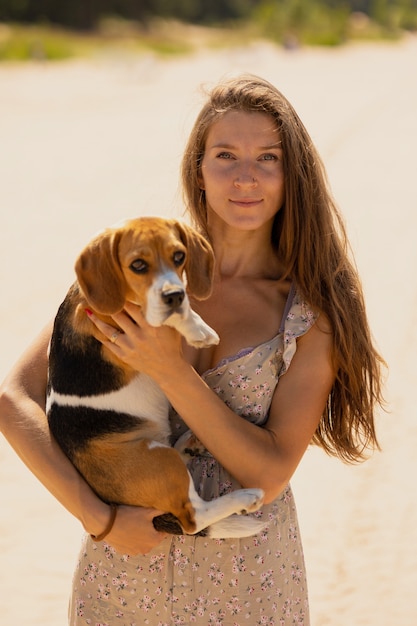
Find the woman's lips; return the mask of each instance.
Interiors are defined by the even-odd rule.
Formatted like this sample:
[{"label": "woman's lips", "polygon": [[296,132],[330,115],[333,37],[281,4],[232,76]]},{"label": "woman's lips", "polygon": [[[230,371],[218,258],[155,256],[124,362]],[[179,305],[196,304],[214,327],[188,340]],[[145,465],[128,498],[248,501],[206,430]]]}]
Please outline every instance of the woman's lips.
[{"label": "woman's lips", "polygon": [[263,199],[229,199],[232,204],[246,208],[251,208],[249,207],[255,206],[261,203]]}]

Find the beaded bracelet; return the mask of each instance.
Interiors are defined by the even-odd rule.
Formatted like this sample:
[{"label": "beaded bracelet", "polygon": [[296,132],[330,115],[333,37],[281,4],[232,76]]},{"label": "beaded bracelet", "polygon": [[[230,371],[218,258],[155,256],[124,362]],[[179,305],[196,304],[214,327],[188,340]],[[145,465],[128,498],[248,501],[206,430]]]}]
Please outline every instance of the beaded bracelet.
[{"label": "beaded bracelet", "polygon": [[98,542],[102,541],[111,531],[113,527],[116,518],[118,505],[111,502],[110,507],[111,509],[109,521],[103,532],[98,535],[89,534],[93,541]]}]

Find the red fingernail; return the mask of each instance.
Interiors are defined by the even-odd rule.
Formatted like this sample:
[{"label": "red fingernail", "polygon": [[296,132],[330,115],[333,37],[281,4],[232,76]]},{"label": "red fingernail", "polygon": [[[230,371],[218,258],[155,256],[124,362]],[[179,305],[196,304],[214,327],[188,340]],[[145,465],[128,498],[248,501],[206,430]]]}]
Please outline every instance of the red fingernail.
[{"label": "red fingernail", "polygon": [[89,317],[93,315],[93,313],[90,309],[86,308],[85,307],[85,312]]}]

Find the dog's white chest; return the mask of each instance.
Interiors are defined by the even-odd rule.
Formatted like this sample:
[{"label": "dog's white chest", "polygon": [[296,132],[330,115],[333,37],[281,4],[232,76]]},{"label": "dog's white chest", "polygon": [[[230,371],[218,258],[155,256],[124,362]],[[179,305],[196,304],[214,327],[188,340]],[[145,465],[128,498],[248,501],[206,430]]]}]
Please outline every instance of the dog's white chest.
[{"label": "dog's white chest", "polygon": [[169,426],[168,421],[169,403],[157,384],[145,374],[138,374],[125,386],[117,390],[104,394],[88,396],[67,395],[58,393],[52,388],[47,399],[47,412],[53,403],[63,406],[78,407],[86,407],[99,410],[111,411],[128,414],[139,418],[148,420],[158,426],[163,434],[169,436]]}]

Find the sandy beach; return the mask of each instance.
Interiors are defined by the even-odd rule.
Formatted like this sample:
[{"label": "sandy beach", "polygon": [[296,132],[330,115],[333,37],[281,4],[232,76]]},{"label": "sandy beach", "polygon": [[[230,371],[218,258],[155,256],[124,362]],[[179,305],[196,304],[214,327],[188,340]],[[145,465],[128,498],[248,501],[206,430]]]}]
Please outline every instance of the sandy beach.
[{"label": "sandy beach", "polygon": [[[417,39],[410,37],[397,44],[361,44],[330,50],[285,51],[264,43],[163,61],[152,57],[101,57],[92,61],[55,64],[0,65],[0,196],[1,200],[0,281],[2,296],[0,335],[0,375],[1,379],[42,326],[51,319],[74,277],[73,264],[78,253],[96,231],[124,217],[149,214],[181,216],[181,199],[177,186],[179,162],[187,135],[202,101],[201,85],[211,85],[224,75],[250,71],[268,78],[289,97],[309,130],[325,162],[334,194],[343,212],[365,291],[374,337],[390,368],[386,389],[389,412],[378,415],[378,427],[382,450],[361,466],[346,466],[314,448],[308,450],[292,482],[296,497],[309,577],[312,626],[414,626],[417,618],[417,454],[417,410],[415,401],[417,338],[417,196],[416,173],[417,118]],[[37,482],[1,437],[0,442],[0,626],[65,626],[69,588],[82,528]]]}]

